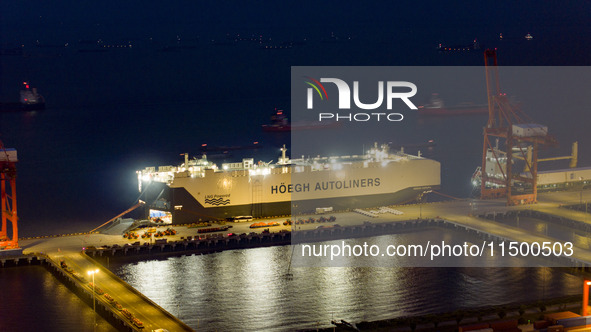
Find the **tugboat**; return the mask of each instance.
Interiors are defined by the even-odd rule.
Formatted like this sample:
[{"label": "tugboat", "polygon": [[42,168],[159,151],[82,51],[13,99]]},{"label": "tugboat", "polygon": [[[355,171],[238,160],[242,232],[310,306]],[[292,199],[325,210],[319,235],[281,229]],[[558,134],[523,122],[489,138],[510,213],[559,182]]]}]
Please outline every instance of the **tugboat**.
[{"label": "tugboat", "polygon": [[31,88],[28,82],[23,82],[24,88],[20,92],[20,102],[0,102],[0,111],[5,112],[32,111],[41,110],[45,109],[45,101],[42,95],[38,93],[36,88]]},{"label": "tugboat", "polygon": [[266,125],[262,125],[263,131],[268,132],[287,132],[291,130],[291,126],[288,119],[283,110],[279,110],[275,109],[276,113],[271,116],[271,124]]},{"label": "tugboat", "polygon": [[262,130],[265,132],[287,132],[300,130],[304,130],[321,129],[338,127],[342,125],[342,122],[331,121],[319,122],[300,122],[291,124],[288,118],[283,110],[279,110],[275,109],[275,113],[271,117],[271,123],[266,125],[262,125]]}]

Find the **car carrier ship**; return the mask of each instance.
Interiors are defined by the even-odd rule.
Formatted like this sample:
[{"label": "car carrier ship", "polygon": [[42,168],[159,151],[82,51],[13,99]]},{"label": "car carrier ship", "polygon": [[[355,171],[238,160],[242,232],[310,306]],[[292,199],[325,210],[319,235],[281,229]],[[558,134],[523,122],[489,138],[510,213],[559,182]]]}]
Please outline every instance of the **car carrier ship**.
[{"label": "car carrier ship", "polygon": [[331,207],[335,210],[373,207],[403,203],[415,200],[426,192],[440,188],[440,163],[417,155],[406,154],[402,151],[390,153],[388,145],[375,146],[361,155],[291,159],[287,155],[285,145],[281,150],[281,156],[276,163],[255,162],[251,157],[236,163],[224,163],[220,167],[208,160],[205,154],[200,158],[189,159],[188,154],[184,154],[185,162],[178,166],[149,167],[137,172],[142,200],[147,202],[152,214],[169,223],[189,223],[205,220],[223,219],[246,215],[257,217],[270,217],[312,212],[321,207]]}]

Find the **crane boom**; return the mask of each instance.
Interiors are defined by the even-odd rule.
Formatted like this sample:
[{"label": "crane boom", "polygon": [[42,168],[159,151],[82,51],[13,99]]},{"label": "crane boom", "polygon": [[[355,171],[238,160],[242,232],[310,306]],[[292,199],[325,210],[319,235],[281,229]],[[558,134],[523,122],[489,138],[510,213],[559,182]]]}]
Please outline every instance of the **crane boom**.
[{"label": "crane boom", "polygon": [[[498,71],[498,66],[496,50],[486,50],[484,54],[489,116],[487,123],[483,130],[484,139],[480,172],[480,192],[482,200],[501,197],[507,197],[507,204],[512,205],[533,203],[537,202],[537,170],[539,146],[555,144],[556,140],[547,133],[547,127],[535,123],[515,105],[510,103],[505,93],[501,92]],[[531,177],[524,177],[512,172],[514,160],[523,160],[525,164],[524,169],[530,173]],[[497,144],[500,139],[504,140],[505,150],[501,150]],[[493,146],[492,138],[496,138],[497,143]],[[523,146],[530,146],[526,150]]]}]

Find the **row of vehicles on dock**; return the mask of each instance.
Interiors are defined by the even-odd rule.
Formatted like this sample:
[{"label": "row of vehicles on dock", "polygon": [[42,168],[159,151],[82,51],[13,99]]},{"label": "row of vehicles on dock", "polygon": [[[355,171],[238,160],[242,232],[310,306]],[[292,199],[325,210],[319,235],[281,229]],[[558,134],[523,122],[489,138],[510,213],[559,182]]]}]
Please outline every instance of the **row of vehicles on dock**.
[{"label": "row of vehicles on dock", "polygon": [[105,292],[93,282],[89,282],[87,283],[85,278],[79,273],[70,268],[64,260],[60,260],[60,267],[70,274],[76,279],[88,287],[92,291],[96,294],[103,297],[105,301],[118,311],[126,318],[136,327],[140,329],[144,328],[143,322],[134,316],[130,311],[125,308],[115,300],[112,296]]},{"label": "row of vehicles on dock", "polygon": [[131,240],[140,238],[139,237],[139,235],[134,231],[130,231],[125,233],[124,232],[123,238],[129,239]]},{"label": "row of vehicles on dock", "polygon": [[105,293],[102,289],[91,282],[88,283],[88,284],[90,288],[92,288],[97,295],[104,295]]},{"label": "row of vehicles on dock", "polygon": [[67,264],[64,260],[60,260],[59,263],[60,263],[60,267],[65,271],[70,274],[77,280],[84,284],[86,283],[86,280],[83,275],[75,271],[67,265]]},{"label": "row of vehicles on dock", "polygon": [[122,315],[130,321],[137,327],[141,329],[142,328],[144,328],[143,323],[143,322],[136,317],[129,311],[126,309],[122,309],[121,311]]},{"label": "row of vehicles on dock", "polygon": [[[264,233],[269,233],[268,228],[284,225],[285,226],[290,226],[294,224],[299,225],[318,223],[327,223],[336,221],[336,217],[332,215],[330,216],[321,216],[317,218],[311,217],[302,219],[300,218],[294,221],[291,219],[286,219],[282,222],[273,221],[269,222],[255,222],[248,227],[252,229],[259,228],[265,228]],[[234,226],[231,225],[224,225],[225,222],[220,222],[223,224],[216,226],[211,226],[214,224],[210,221],[201,221],[203,222],[193,223],[187,226],[189,228],[197,228],[197,234],[225,232]],[[167,236],[176,235],[177,231],[169,226],[165,231],[157,231],[156,228],[151,228],[145,231],[141,236],[142,240],[153,237],[157,238]],[[226,219],[226,222],[240,222],[252,221],[253,216],[239,216]],[[132,240],[141,237],[134,231],[124,233],[123,237]]]},{"label": "row of vehicles on dock", "polygon": [[[287,219],[282,222],[257,222],[250,225],[249,228],[263,228],[279,226],[282,224],[285,226],[290,226],[295,223],[296,225],[300,225],[312,223],[336,222],[336,216],[330,216],[328,217],[322,216],[318,218],[311,217],[304,219],[298,219],[294,221]],[[188,225],[189,228],[198,228],[198,233],[208,233],[226,231],[233,227],[231,226],[225,225],[217,227],[212,227],[212,222],[208,221],[203,222],[195,223]],[[236,217],[226,218],[225,222],[253,222],[253,216],[238,216]]]},{"label": "row of vehicles on dock", "polygon": [[198,223],[194,223],[189,225],[188,228],[196,228],[211,227],[212,225],[212,223],[210,222],[200,222]]},{"label": "row of vehicles on dock", "polygon": [[312,217],[305,219],[299,219],[295,221],[295,224],[298,225],[308,224],[315,223],[320,223],[333,222],[337,221],[335,216],[326,217],[322,216],[317,219]]},{"label": "row of vehicles on dock", "polygon": [[[235,217],[230,217],[225,219],[225,220],[226,221],[221,223],[229,222],[233,222],[237,223],[244,222],[252,222],[253,220],[253,216],[237,216]],[[188,228],[211,228],[213,222],[209,221],[201,221],[203,222],[193,223],[188,226]],[[231,226],[230,226],[226,226],[224,227],[231,228]]]},{"label": "row of vehicles on dock", "polygon": [[174,229],[170,227],[163,231],[157,231],[156,228],[152,228],[143,233],[141,236],[143,239],[148,238],[152,236],[156,238],[160,238],[160,237],[176,235],[177,231]]},{"label": "row of vehicles on dock", "polygon": [[[159,231],[155,228],[151,228],[144,232],[141,236],[142,239],[151,238],[152,236],[156,238],[158,238],[166,236],[172,236],[177,234],[176,230],[170,227],[167,228],[167,229],[163,231]],[[140,235],[135,231],[129,231],[123,234],[123,238],[129,239],[130,240],[139,239]]]},{"label": "row of vehicles on dock", "polygon": [[251,228],[258,228],[269,227],[280,226],[280,223],[278,222],[267,222],[269,223],[263,222],[257,222],[259,223],[254,223],[249,226]]}]

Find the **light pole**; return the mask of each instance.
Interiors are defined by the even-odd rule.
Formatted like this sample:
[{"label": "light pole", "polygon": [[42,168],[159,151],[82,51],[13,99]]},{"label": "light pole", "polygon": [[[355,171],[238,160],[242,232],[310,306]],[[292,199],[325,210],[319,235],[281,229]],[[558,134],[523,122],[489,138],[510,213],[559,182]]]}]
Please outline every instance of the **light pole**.
[{"label": "light pole", "polygon": [[419,219],[423,220],[422,219],[422,203],[421,205],[422,201],[419,206]]},{"label": "light pole", "polygon": [[424,193],[420,195],[418,200],[419,206],[419,219],[422,220],[422,203],[423,195]]},{"label": "light pole", "polygon": [[91,275],[92,277],[92,282],[93,288],[92,286],[93,302],[93,308],[94,316],[93,314],[94,319],[93,330],[95,330],[96,326],[96,316],[95,297],[95,274],[99,272],[99,269],[95,269],[95,270],[88,271],[88,275]]}]

